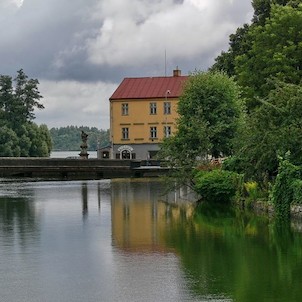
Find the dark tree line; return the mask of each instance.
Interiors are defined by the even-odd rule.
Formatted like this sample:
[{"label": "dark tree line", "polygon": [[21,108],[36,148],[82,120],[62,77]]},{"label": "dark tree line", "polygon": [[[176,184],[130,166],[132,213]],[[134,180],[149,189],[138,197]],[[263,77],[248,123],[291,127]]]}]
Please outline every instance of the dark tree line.
[{"label": "dark tree line", "polygon": [[47,126],[43,125],[39,126],[32,121],[35,119],[34,111],[36,108],[41,109],[45,108],[40,102],[41,97],[38,87],[39,82],[35,79],[29,79],[22,69],[17,72],[17,75],[14,79],[10,76],[6,75],[0,75],[0,156],[13,156],[17,157],[22,156],[43,156],[49,156],[51,149],[51,138]]},{"label": "dark tree line", "polygon": [[81,130],[88,134],[88,150],[97,150],[97,146],[102,147],[109,145],[109,130],[100,130],[95,127],[77,126],[66,126],[68,127],[52,128],[50,130],[53,145],[53,149],[57,151],[74,151],[79,150],[81,142]]}]

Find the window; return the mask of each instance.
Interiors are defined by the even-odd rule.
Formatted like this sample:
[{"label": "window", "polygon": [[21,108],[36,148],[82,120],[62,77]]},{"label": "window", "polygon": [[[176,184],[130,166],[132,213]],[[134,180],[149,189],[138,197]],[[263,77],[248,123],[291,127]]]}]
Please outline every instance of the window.
[{"label": "window", "polygon": [[130,159],[131,155],[131,153],[127,150],[123,150],[121,154],[121,158],[124,159]]},{"label": "window", "polygon": [[166,114],[171,114],[171,103],[169,102],[164,102],[164,114],[165,114],[168,115]]},{"label": "window", "polygon": [[129,106],[128,108],[128,103],[123,103],[122,106],[122,115],[128,115],[128,110]]},{"label": "window", "polygon": [[164,137],[166,138],[171,136],[171,126],[164,126]]},{"label": "window", "polygon": [[157,113],[157,104],[155,103],[150,103],[150,114],[152,115],[156,115]]},{"label": "window", "polygon": [[152,139],[157,138],[157,127],[150,127],[150,138]]},{"label": "window", "polygon": [[122,128],[122,139],[129,139],[129,128]]}]

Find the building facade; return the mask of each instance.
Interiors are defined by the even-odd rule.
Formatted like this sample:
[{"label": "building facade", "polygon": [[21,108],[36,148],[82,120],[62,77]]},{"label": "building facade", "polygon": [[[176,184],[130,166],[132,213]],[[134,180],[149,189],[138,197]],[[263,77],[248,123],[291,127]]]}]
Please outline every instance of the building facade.
[{"label": "building facade", "polygon": [[159,145],[163,138],[168,137],[175,131],[175,121],[177,117],[177,107],[178,99],[182,92],[184,84],[189,76],[181,76],[181,71],[177,69],[173,71],[173,76],[163,77],[125,78],[110,98],[110,133],[112,145],[111,148],[111,158],[116,159],[138,159],[143,160],[155,158],[156,154],[159,150]]}]

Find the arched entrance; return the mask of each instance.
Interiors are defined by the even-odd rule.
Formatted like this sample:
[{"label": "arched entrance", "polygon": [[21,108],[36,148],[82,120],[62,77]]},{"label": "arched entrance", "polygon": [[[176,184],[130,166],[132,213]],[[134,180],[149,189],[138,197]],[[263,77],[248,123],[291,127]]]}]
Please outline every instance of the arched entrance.
[{"label": "arched entrance", "polygon": [[131,153],[127,150],[123,150],[121,153],[121,159],[130,159],[131,157]]},{"label": "arched entrance", "polygon": [[125,145],[121,146],[120,146],[117,151],[119,152],[119,158],[122,159],[132,159],[136,156],[135,155],[133,152],[134,149],[131,146]]}]

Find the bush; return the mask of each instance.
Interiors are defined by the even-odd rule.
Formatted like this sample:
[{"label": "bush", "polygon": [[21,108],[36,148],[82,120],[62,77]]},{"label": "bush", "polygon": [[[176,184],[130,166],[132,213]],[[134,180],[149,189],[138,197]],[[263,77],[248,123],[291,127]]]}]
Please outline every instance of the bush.
[{"label": "bush", "polygon": [[297,204],[302,204],[302,180],[300,179],[296,179],[292,184],[293,194],[293,198],[292,203]]},{"label": "bush", "polygon": [[200,171],[196,173],[195,184],[195,188],[197,193],[201,195],[202,200],[209,202],[228,203],[232,201],[236,195],[237,191],[239,191],[239,185],[241,177],[239,174],[233,172],[217,169],[209,172],[205,171]]},{"label": "bush", "polygon": [[246,199],[247,203],[254,202],[261,197],[261,192],[259,188],[258,183],[254,181],[252,181],[244,183],[244,187],[246,195]]},{"label": "bush", "polygon": [[[279,165],[278,174],[271,192],[271,199],[273,203],[278,217],[289,218],[290,214],[290,206],[294,199],[298,199],[299,189],[299,182],[297,180],[301,179],[301,168],[290,163],[288,159],[279,158]],[[295,187],[294,182],[296,185]]]}]

